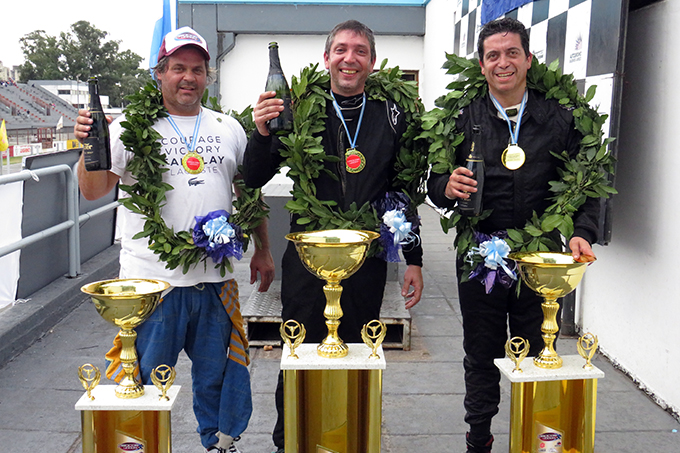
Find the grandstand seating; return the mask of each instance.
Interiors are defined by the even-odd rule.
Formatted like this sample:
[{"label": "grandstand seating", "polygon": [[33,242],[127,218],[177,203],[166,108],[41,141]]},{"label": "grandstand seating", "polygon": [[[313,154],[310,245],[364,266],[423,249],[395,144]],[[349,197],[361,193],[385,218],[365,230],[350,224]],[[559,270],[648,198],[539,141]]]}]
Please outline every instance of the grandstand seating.
[{"label": "grandstand seating", "polygon": [[63,117],[64,127],[73,127],[77,114],[77,109],[44,88],[20,83],[9,82],[0,85],[0,118],[5,119],[8,132],[17,129],[55,127],[61,117]]}]

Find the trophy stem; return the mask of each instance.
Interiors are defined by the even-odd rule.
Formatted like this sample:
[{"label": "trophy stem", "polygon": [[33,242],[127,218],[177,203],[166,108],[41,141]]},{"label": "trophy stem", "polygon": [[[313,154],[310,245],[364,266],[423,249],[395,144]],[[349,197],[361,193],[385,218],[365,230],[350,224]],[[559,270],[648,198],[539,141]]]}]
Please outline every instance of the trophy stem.
[{"label": "trophy stem", "polygon": [[135,343],[137,336],[136,332],[132,329],[121,329],[119,335],[122,344],[122,348],[120,356],[121,364],[125,375],[121,380],[115,391],[116,396],[120,398],[128,399],[140,397],[144,394],[144,388],[134,375],[134,367],[138,357],[135,348]]},{"label": "trophy stem", "polygon": [[548,369],[556,369],[562,366],[562,359],[557,353],[554,348],[555,335],[559,330],[556,316],[559,309],[559,305],[556,301],[555,297],[544,296],[544,300],[541,305],[544,316],[543,322],[541,326],[542,335],[544,342],[544,348],[534,359],[534,364],[538,367]]},{"label": "trophy stem", "polygon": [[326,297],[326,305],[324,310],[325,322],[328,328],[328,335],[317,347],[317,351],[320,356],[331,358],[336,358],[345,357],[348,353],[348,347],[338,335],[337,331],[340,324],[339,320],[342,316],[343,312],[340,304],[340,300],[342,289],[338,282],[328,281],[323,289]]}]

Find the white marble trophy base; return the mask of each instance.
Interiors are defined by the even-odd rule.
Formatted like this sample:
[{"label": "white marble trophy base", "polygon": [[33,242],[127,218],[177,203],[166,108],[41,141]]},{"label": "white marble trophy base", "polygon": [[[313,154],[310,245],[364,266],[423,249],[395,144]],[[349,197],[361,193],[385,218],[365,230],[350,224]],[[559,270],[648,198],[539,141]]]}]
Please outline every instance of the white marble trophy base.
[{"label": "white marble trophy base", "polygon": [[562,367],[555,369],[540,368],[535,365],[532,357],[525,358],[520,364],[520,368],[522,372],[514,371],[515,365],[509,358],[495,359],[494,363],[499,368],[503,375],[513,383],[565,380],[594,379],[604,378],[604,372],[594,366],[586,371],[583,367],[587,361],[579,355],[562,356],[563,362]]},{"label": "white marble trophy base", "polygon": [[115,394],[116,385],[99,385],[90,392],[96,398],[92,401],[87,397],[87,393],[84,393],[76,404],[74,409],[84,411],[119,411],[123,410],[138,411],[170,411],[182,386],[177,385],[171,386],[167,393],[169,400],[160,399],[161,391],[154,386],[150,385],[144,385],[145,393],[141,397],[130,399],[118,398]]},{"label": "white marble trophy base", "polygon": [[349,351],[346,357],[338,358],[328,358],[320,356],[317,352],[317,345],[310,343],[303,343],[294,350],[299,359],[290,357],[290,350],[286,344],[283,345],[281,362],[280,366],[282,370],[383,370],[387,367],[382,346],[379,347],[377,351],[379,358],[369,358],[372,352],[371,348],[365,344],[361,343],[348,344]]}]

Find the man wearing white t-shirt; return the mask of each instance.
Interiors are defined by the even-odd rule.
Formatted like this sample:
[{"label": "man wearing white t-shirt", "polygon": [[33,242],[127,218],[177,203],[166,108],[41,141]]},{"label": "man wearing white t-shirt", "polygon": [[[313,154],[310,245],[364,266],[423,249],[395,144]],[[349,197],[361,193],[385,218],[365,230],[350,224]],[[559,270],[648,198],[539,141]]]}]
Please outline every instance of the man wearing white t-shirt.
[{"label": "man wearing white t-shirt", "polygon": [[[248,363],[247,341],[243,338],[237,285],[232,275],[221,276],[218,268],[200,263],[184,273],[181,267],[169,269],[148,246],[147,238],[133,239],[135,235],[144,230],[144,218],[124,208],[121,214],[120,278],[153,278],[169,282],[172,288],[149,319],[136,329],[140,371],[144,384],[150,384],[150,370],[162,364],[174,366],[183,348],[192,361],[194,408],[202,444],[207,451],[217,453],[238,452],[233,442],[246,429],[252,410]],[[210,58],[205,40],[188,26],[165,35],[154,71],[169,117],[158,119],[151,127],[160,134],[161,151],[167,162],[163,182],[171,185],[162,208],[162,218],[174,232],[193,229],[196,218],[218,210],[232,212],[233,183],[243,159],[246,142],[245,132],[234,118],[202,108],[201,98],[211,79],[208,62]],[[77,169],[80,189],[86,199],[97,199],[110,192],[120,182],[129,186],[135,182],[126,166],[135,154],[126,150],[120,138],[125,117],[121,117],[110,125],[112,167],[110,171],[89,172],[84,169],[82,156]],[[266,223],[255,230],[261,241],[256,244],[251,263],[251,284],[260,273],[259,291],[266,291],[273,279],[274,267],[267,240]],[[89,112],[82,110],[75,126],[76,138],[86,138],[92,122]]]}]

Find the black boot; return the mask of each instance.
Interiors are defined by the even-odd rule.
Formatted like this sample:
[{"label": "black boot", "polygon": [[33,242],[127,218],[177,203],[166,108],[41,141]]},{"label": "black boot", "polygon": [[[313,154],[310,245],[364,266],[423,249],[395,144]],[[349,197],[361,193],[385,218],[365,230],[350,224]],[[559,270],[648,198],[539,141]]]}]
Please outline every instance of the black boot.
[{"label": "black boot", "polygon": [[480,444],[470,442],[470,432],[466,433],[466,437],[467,453],[490,453],[492,448],[492,444],[494,439],[492,435],[490,435],[487,441]]}]

